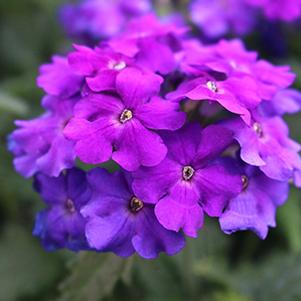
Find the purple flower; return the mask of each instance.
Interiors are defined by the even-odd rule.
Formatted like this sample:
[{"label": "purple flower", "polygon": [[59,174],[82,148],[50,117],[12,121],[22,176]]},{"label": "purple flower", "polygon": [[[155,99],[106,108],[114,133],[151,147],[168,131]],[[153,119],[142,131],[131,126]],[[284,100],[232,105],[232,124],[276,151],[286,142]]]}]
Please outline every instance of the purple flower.
[{"label": "purple flower", "polygon": [[40,212],[37,216],[36,222],[33,234],[41,239],[42,243],[47,250],[51,251],[60,248],[67,248],[76,251],[88,248],[85,236],[85,229],[86,221],[79,211],[89,200],[91,193],[88,186],[85,173],[78,169],[70,169],[56,178],[49,177],[42,174],[38,174],[35,179],[35,187],[38,192],[47,205],[47,208]]},{"label": "purple flower", "polygon": [[224,122],[223,125],[226,126],[234,132],[234,136],[240,145],[241,147],[241,156],[242,160],[251,165],[257,166],[270,178],[281,181],[287,181],[293,178],[296,171],[301,171],[301,160],[298,154],[301,148],[299,144],[291,140],[288,136],[289,132],[286,123],[279,117],[266,118],[258,113],[254,112],[253,117],[252,125],[248,126],[239,119],[238,118]]},{"label": "purple flower", "polygon": [[243,1],[231,0],[196,0],[191,2],[190,11],[192,21],[204,32],[207,37],[216,38],[232,33],[240,35],[245,35],[251,31],[256,23],[256,11],[253,9]]},{"label": "purple flower", "polygon": [[196,44],[185,44],[181,56],[180,70],[186,75],[186,79],[180,84],[176,90],[167,95],[168,99],[179,100],[185,99],[217,102],[227,110],[238,115],[248,124],[250,124],[252,111],[264,100],[271,100],[280,91],[291,85],[295,77],[290,71],[289,67],[276,67],[269,63],[263,60],[257,60],[256,53],[246,51],[240,41],[236,40],[232,41],[222,41],[213,46],[204,46]]},{"label": "purple flower", "polygon": [[89,172],[88,177],[89,182],[93,191],[92,200],[80,212],[87,218],[86,235],[89,245],[93,248],[97,250],[106,252],[111,251],[122,257],[126,257],[132,255],[135,251],[141,256],[148,259],[154,258],[158,256],[159,252],[165,252],[169,255],[173,255],[180,251],[184,246],[185,242],[183,236],[179,233],[169,231],[162,227],[157,220],[154,213],[154,206],[150,203],[148,199],[139,199],[134,193],[132,189],[132,182],[129,175],[118,172],[114,174],[110,174],[103,169],[98,168]]},{"label": "purple flower", "polygon": [[247,76],[239,78],[237,77],[233,77],[225,80],[219,81],[207,73],[198,76],[198,78],[184,82],[180,85],[176,91],[169,93],[167,97],[170,99],[187,99],[199,101],[207,101],[216,102],[229,111],[236,114],[240,115],[246,123],[250,123],[251,119],[251,110],[255,108],[261,101],[256,89],[256,84],[254,80]]},{"label": "purple flower", "polygon": [[81,86],[83,81],[83,77],[74,73],[70,67],[66,58],[58,56],[54,56],[51,64],[45,64],[40,67],[40,73],[37,79],[37,85],[41,88],[47,93],[51,95],[63,98],[68,98],[80,92]]},{"label": "purple flower", "polygon": [[285,114],[293,114],[299,112],[301,109],[301,94],[299,91],[292,89],[284,89],[277,93],[273,99],[272,100],[263,102],[260,106],[265,115],[270,116],[281,116]]},{"label": "purple flower", "polygon": [[182,44],[181,38],[187,29],[180,25],[169,22],[165,24],[161,23],[154,15],[150,14],[143,17],[135,19],[129,23],[126,30],[119,35],[109,41],[110,47],[116,51],[135,59],[136,64],[154,72],[158,72],[162,74],[167,74],[175,70],[177,66],[176,54],[181,50]]},{"label": "purple flower", "polygon": [[261,239],[265,239],[268,233],[268,227],[275,227],[276,223],[275,219],[276,215],[276,208],[284,203],[288,197],[289,187],[288,182],[280,182],[269,178],[261,172],[258,168],[244,165],[241,169],[243,185],[243,191],[236,197],[230,201],[226,209],[219,219],[220,224],[223,231],[228,234],[242,230],[250,230],[255,232]]},{"label": "purple flower", "polygon": [[88,42],[97,42],[102,39],[110,38],[120,32],[131,17],[142,15],[151,10],[151,4],[149,0],[137,0],[133,1],[121,0],[115,0],[111,1],[103,0],[83,0],[76,4],[68,4],[62,7],[60,13],[60,19],[66,33],[73,38],[79,39]]},{"label": "purple flower", "polygon": [[68,55],[68,59],[70,67],[73,71],[75,73],[84,77],[89,88],[90,89],[95,92],[99,92],[107,90],[114,90],[117,75],[124,69],[130,66],[133,66],[133,59],[119,53],[114,52],[113,50],[108,47],[96,48],[94,50],[88,47],[75,45],[76,52],[74,52]]},{"label": "purple flower", "polygon": [[231,131],[219,126],[213,125],[202,130],[198,124],[189,124],[180,130],[164,135],[164,141],[168,148],[168,153],[166,157],[159,165],[149,168],[142,168],[134,174],[134,183],[133,188],[136,195],[140,198],[149,200],[150,203],[156,204],[155,211],[157,217],[160,223],[169,230],[178,231],[182,228],[186,235],[197,237],[197,232],[201,227],[203,223],[203,211],[212,216],[220,216],[229,199],[237,195],[241,190],[241,180],[239,175],[235,173],[235,168],[230,168],[223,164],[223,160],[216,160],[227,147],[232,143],[233,139]]},{"label": "purple flower", "polygon": [[36,173],[41,172],[50,176],[58,176],[62,170],[73,167],[75,158],[74,147],[74,143],[66,139],[63,134],[63,130],[65,125],[72,116],[74,105],[78,99],[62,99],[52,96],[46,96],[43,100],[43,106],[47,111],[40,117],[32,120],[24,121],[19,120],[14,123],[19,127],[9,136],[9,150],[15,155],[14,164],[17,171],[25,177],[30,177]]},{"label": "purple flower", "polygon": [[301,16],[301,1],[299,0],[246,0],[246,2],[253,6],[262,8],[264,12],[264,13],[268,18],[273,20],[277,19],[285,21],[290,22],[295,20]]},{"label": "purple flower", "polygon": [[136,170],[140,165],[147,166],[153,166],[158,164],[163,160],[167,153],[167,149],[159,135],[155,130],[175,130],[181,127],[185,121],[185,113],[179,111],[179,104],[165,100],[158,96],[162,79],[161,77],[152,73],[145,73],[137,69],[131,68],[127,68],[117,75],[116,84],[116,91],[118,95],[113,94],[111,95],[102,93],[89,95],[78,103],[75,108],[75,117],[71,119],[65,129],[64,133],[67,138],[76,142],[75,151],[77,155],[83,162],[87,163],[96,164],[104,162],[111,158],[119,164],[125,169],[131,171]]}]

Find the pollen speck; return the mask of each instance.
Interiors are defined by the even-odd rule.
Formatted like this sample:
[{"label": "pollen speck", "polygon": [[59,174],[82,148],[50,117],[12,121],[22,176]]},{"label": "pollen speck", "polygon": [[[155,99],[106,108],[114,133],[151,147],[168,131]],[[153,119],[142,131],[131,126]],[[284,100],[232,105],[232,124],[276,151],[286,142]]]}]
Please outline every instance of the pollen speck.
[{"label": "pollen speck", "polygon": [[182,175],[182,176],[185,181],[189,181],[193,176],[195,172],[195,170],[190,166],[185,166],[184,168],[183,166]]},{"label": "pollen speck", "polygon": [[218,92],[218,89],[216,83],[212,81],[208,81],[206,84],[207,88],[208,88],[213,92]]},{"label": "pollen speck", "polygon": [[119,119],[121,123],[124,123],[132,119],[133,117],[132,111],[127,109],[125,109],[121,114]]},{"label": "pollen speck", "polygon": [[130,206],[129,204],[130,209],[133,213],[137,213],[138,212],[144,207],[144,203],[139,199],[136,197],[132,197],[132,199],[130,201]]}]

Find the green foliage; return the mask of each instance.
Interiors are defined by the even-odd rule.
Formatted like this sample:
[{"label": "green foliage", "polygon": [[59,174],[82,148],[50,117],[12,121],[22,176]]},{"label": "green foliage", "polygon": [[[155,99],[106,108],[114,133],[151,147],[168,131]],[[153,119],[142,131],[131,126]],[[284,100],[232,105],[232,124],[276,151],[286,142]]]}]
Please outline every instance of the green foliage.
[{"label": "green foliage", "polygon": [[58,300],[59,301],[79,301],[83,300],[88,301],[92,301],[103,300],[103,298],[111,294],[118,280],[126,277],[131,261],[122,259],[111,254],[102,255],[95,253],[84,253],[84,252],[78,256],[75,261],[71,263],[70,267],[71,271],[71,275],[62,283],[60,288],[62,293]]},{"label": "green foliage", "polygon": [[43,251],[34,238],[32,238],[31,233],[19,226],[12,224],[7,224],[1,236],[0,253],[0,273],[1,293],[0,291],[1,300],[8,301],[20,300],[19,297],[29,297],[48,288],[55,281],[57,281],[58,275],[59,262],[56,257],[50,257]]}]

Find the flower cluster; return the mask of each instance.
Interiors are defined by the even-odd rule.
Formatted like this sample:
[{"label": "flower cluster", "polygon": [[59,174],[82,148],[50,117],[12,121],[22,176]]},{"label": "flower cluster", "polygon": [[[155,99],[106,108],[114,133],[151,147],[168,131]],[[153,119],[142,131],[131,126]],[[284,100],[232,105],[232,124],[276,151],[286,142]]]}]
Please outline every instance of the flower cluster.
[{"label": "flower cluster", "polygon": [[[262,16],[271,21],[277,20],[287,22],[292,22],[301,17],[301,0],[189,0],[187,6],[188,14],[195,25],[200,28],[206,37],[215,39],[222,37],[228,34],[233,34],[241,36],[248,34],[262,21]],[[148,0],[137,0],[133,1],[123,0],[79,0],[74,4],[67,4],[61,7],[59,16],[64,30],[71,38],[88,43],[93,45],[101,40],[108,39],[119,33],[126,25],[131,18],[142,16],[148,13],[153,9],[154,1]],[[166,1],[158,2],[158,6],[163,6]]]},{"label": "flower cluster", "polygon": [[92,43],[101,39],[106,39],[118,33],[124,26],[131,17],[135,17],[143,15],[150,11],[152,7],[151,0],[137,0],[133,1],[123,0],[82,0],[75,4],[67,4],[62,7],[60,11],[60,19],[65,31],[70,37],[84,41],[88,41]]},{"label": "flower cluster", "polygon": [[291,22],[301,17],[301,0],[192,0],[189,9],[192,21],[202,30],[207,37],[212,38],[218,38],[230,33],[238,35],[244,35],[250,33],[258,23],[262,14],[269,20],[273,21],[278,20],[286,22]]},{"label": "flower cluster", "polygon": [[[144,258],[155,258],[161,251],[173,256],[185,246],[184,236],[196,237],[203,224],[205,215],[219,219],[221,228],[226,234],[241,230],[252,230],[262,239],[267,236],[268,228],[275,226],[276,209],[286,201],[290,182],[301,185],[301,160],[298,154],[301,146],[290,139],[283,115],[299,111],[301,106],[301,94],[290,87],[295,77],[288,67],[278,67],[258,58],[256,53],[247,51],[239,40],[223,41],[206,47],[187,33],[187,28],[161,23],[151,14],[131,21],[125,31],[94,48],[79,45],[66,57],[54,56],[52,62],[41,67],[37,83],[46,93],[42,103],[45,113],[37,119],[16,122],[17,128],[9,137],[9,147],[15,158],[14,163],[17,171],[26,177],[34,176],[35,187],[47,205],[46,209],[38,214],[34,234],[40,238],[46,249],[67,248],[73,250],[91,250],[114,253],[124,257],[137,253]],[[120,167],[117,172],[108,172],[102,164],[109,161]],[[87,172],[76,167],[78,161],[87,164]]]}]

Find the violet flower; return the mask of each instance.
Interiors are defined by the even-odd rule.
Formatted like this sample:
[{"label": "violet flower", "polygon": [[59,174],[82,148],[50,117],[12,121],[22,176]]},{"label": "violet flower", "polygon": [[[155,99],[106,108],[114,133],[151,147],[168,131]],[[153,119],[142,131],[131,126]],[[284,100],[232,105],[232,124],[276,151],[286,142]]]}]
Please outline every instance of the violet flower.
[{"label": "violet flower", "polygon": [[177,62],[175,54],[182,50],[182,44],[181,37],[187,32],[187,27],[169,22],[164,24],[157,19],[153,14],[150,14],[145,16],[135,19],[129,23],[125,31],[121,34],[112,39],[108,43],[112,49],[125,55],[134,58],[137,65],[141,66],[154,72],[158,72],[162,74],[167,74],[175,70],[177,66]]},{"label": "violet flower", "polygon": [[221,154],[233,141],[232,132],[218,125],[212,125],[202,130],[198,124],[190,124],[179,130],[173,133],[167,133],[163,136],[164,141],[168,148],[168,153],[166,157],[159,165],[149,168],[142,168],[134,173],[134,183],[133,188],[135,193],[139,198],[148,199],[151,203],[156,204],[155,211],[157,217],[160,223],[169,230],[178,231],[182,228],[186,235],[196,237],[198,229],[202,228],[204,211],[211,216],[220,216],[224,208],[229,200],[237,195],[241,190],[241,180],[239,175],[235,173],[235,168],[228,168],[228,166],[223,164],[223,160],[215,161]]},{"label": "violet flower", "polygon": [[154,211],[154,207],[147,198],[143,199],[139,199],[134,193],[132,189],[132,181],[129,175],[118,172],[114,174],[110,174],[104,169],[97,168],[89,172],[88,177],[89,182],[93,191],[92,200],[80,212],[87,218],[86,235],[90,247],[103,252],[111,251],[122,257],[127,257],[136,252],[141,256],[145,258],[150,259],[157,257],[160,252],[165,252],[169,255],[173,255],[179,252],[184,246],[185,242],[182,234],[169,231],[160,225],[155,216]]},{"label": "violet flower", "polygon": [[52,63],[41,65],[39,75],[37,79],[37,85],[50,95],[51,95],[63,98],[68,98],[73,96],[80,92],[83,80],[83,77],[74,73],[68,63],[68,61],[65,57],[57,56],[52,57]]},{"label": "violet flower", "polygon": [[279,117],[267,118],[258,113],[254,112],[253,117],[252,125],[248,126],[239,119],[238,118],[224,122],[223,125],[226,126],[234,132],[234,137],[240,145],[241,149],[241,157],[243,161],[253,166],[257,166],[270,178],[281,181],[288,181],[293,178],[295,173],[301,170],[301,160],[298,153],[301,149],[300,145],[292,140],[288,137],[289,133],[286,123]]},{"label": "violet flower", "polygon": [[239,0],[193,0],[189,8],[192,21],[202,30],[207,37],[212,38],[218,38],[229,34],[244,35],[250,32],[254,27],[256,23],[256,16],[257,18],[256,10],[249,6],[245,1]]},{"label": "violet flower", "polygon": [[77,155],[83,162],[87,163],[96,164],[104,162],[112,158],[125,169],[131,171],[136,170],[140,165],[147,166],[153,166],[158,164],[163,160],[167,153],[167,149],[159,135],[153,130],[175,130],[181,127],[185,121],[185,113],[179,111],[179,105],[165,100],[159,97],[158,94],[162,80],[161,77],[152,73],[145,73],[137,69],[131,68],[127,68],[119,73],[116,80],[116,91],[119,95],[97,94],[90,94],[76,105],[74,116],[67,125],[64,131],[65,136],[69,139],[76,142],[75,151]]},{"label": "violet flower", "polygon": [[33,234],[41,239],[43,246],[50,251],[60,248],[67,248],[76,251],[88,248],[85,236],[85,228],[86,222],[80,211],[83,206],[89,201],[91,193],[87,183],[85,172],[78,169],[72,169],[62,173],[59,177],[53,178],[42,174],[38,174],[35,179],[35,188],[46,204],[47,208],[40,212],[37,216],[36,222]]},{"label": "violet flower", "polygon": [[9,150],[15,155],[14,164],[17,171],[25,177],[30,177],[36,173],[41,172],[47,175],[57,177],[62,170],[73,167],[75,158],[74,146],[74,142],[68,140],[64,137],[63,132],[64,126],[72,116],[74,105],[78,99],[62,99],[52,96],[45,96],[42,103],[47,112],[35,119],[26,121],[18,120],[14,123],[19,127],[9,136]]},{"label": "violet flower", "polygon": [[97,48],[93,49],[84,46],[74,45],[76,51],[69,54],[68,56],[68,60],[70,67],[74,73],[81,76],[85,78],[86,83],[91,90],[95,92],[99,92],[109,90],[114,90],[117,75],[124,69],[134,65],[133,59],[119,53],[115,52],[108,47]]},{"label": "violet flower", "polygon": [[243,191],[238,196],[231,200],[222,215],[220,216],[219,221],[222,229],[225,233],[230,234],[237,231],[246,230],[254,231],[261,239],[265,239],[268,233],[268,227],[276,227],[276,208],[281,205],[288,199],[289,185],[287,182],[282,182],[271,179],[261,172],[258,168],[246,165],[242,165],[241,170],[243,185]]},{"label": "violet flower", "polygon": [[246,0],[247,3],[256,7],[263,9],[263,11],[266,16],[267,17],[272,20],[280,20],[288,22],[291,22],[301,17],[301,1],[299,0]]},{"label": "violet flower", "polygon": [[60,19],[66,33],[72,38],[78,39],[90,43],[94,43],[111,37],[122,31],[129,19],[145,14],[151,10],[151,2],[148,0],[137,0],[133,1],[121,0],[82,0],[75,4],[68,4],[63,6],[60,11]]}]

